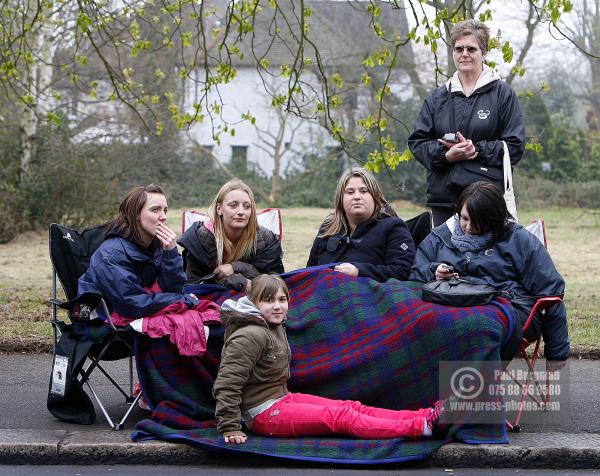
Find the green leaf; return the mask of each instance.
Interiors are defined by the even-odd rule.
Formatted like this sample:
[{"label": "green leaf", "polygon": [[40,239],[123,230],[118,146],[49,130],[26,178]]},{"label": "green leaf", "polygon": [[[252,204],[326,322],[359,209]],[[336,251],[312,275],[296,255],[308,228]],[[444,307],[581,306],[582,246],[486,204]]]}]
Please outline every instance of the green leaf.
[{"label": "green leaf", "polygon": [[54,124],[54,125],[59,126],[62,124],[62,120],[56,113],[52,112],[48,112],[46,116],[47,121]]},{"label": "green leaf", "polygon": [[568,13],[572,11],[573,7],[573,5],[571,1],[567,0],[565,0],[563,7],[563,11],[564,13]]},{"label": "green leaf", "polygon": [[192,33],[190,32],[183,32],[182,34],[181,32],[181,37],[182,43],[184,47],[188,47],[191,46],[192,40]]},{"label": "green leaf", "polygon": [[339,73],[334,73],[331,77],[330,79],[337,87],[341,89],[343,86],[343,80]]},{"label": "green leaf", "polygon": [[91,18],[83,12],[79,12],[76,23],[79,30],[83,32],[84,33],[88,33],[93,23]]},{"label": "green leaf", "polygon": [[529,142],[525,144],[525,150],[534,152],[538,153],[542,151],[543,148],[541,144],[537,142]]},{"label": "green leaf", "polygon": [[415,156],[414,155],[408,147],[404,150],[404,151],[400,156],[400,160],[401,162],[413,160]]},{"label": "green leaf", "polygon": [[30,106],[34,105],[35,101],[34,95],[27,93],[23,95],[20,98],[21,101],[29,106]]},{"label": "green leaf", "polygon": [[508,41],[506,42],[505,42],[502,48],[503,58],[503,59],[505,63],[509,63],[512,61],[513,57],[513,50]]}]

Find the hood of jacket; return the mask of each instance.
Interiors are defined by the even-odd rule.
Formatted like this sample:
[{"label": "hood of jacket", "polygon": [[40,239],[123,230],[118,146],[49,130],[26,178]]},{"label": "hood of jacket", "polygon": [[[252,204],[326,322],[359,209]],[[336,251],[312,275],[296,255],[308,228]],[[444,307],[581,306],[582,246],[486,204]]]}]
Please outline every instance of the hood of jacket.
[{"label": "hood of jacket", "polygon": [[[209,230],[203,222],[196,222],[189,227],[176,242],[197,259],[212,263],[216,258],[217,249],[215,236],[213,232]],[[256,237],[257,243],[257,253],[265,247],[267,243],[273,241],[268,239],[269,235],[274,236],[269,230],[261,226],[258,226]]]},{"label": "hood of jacket", "polygon": [[163,248],[159,246],[154,247],[148,254],[141,249],[134,243],[116,234],[109,234],[105,241],[107,249],[114,249],[121,246],[123,250],[130,259],[137,262],[150,262],[160,259],[163,253]]},{"label": "hood of jacket", "polygon": [[208,230],[202,222],[196,222],[189,227],[177,241],[178,244],[198,259],[204,256],[207,262],[212,262],[214,256],[216,256],[216,241],[213,233]]},{"label": "hood of jacket", "polygon": [[[475,93],[479,90],[492,83],[501,79],[497,72],[485,64],[484,63],[482,72],[478,78],[471,95]],[[446,89],[452,92],[459,92],[464,94],[464,90],[458,75],[458,71],[456,71],[449,80],[445,83]]]},{"label": "hood of jacket", "polygon": [[262,316],[261,311],[245,296],[236,301],[229,298],[222,303],[220,314],[225,330],[224,340],[225,340],[237,330],[248,325],[256,325],[262,327],[268,328],[269,325]]}]

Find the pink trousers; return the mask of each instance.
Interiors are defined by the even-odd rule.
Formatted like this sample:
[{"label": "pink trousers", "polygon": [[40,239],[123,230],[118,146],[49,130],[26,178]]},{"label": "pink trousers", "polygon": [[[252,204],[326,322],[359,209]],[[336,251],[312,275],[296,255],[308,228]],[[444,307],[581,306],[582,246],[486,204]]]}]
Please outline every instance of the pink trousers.
[{"label": "pink trousers", "polygon": [[266,436],[281,437],[314,436],[337,434],[349,435],[362,439],[378,439],[400,437],[419,439],[423,434],[425,419],[429,414],[429,408],[414,411],[408,410],[397,411],[367,406],[357,401],[345,400],[336,400],[300,393],[289,393],[278,402],[254,418],[250,426],[252,432]]}]

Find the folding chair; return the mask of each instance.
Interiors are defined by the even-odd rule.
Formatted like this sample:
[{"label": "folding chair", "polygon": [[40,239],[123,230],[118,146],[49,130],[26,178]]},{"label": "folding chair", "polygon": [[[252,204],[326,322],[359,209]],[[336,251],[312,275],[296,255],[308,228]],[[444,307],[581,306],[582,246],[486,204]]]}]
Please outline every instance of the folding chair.
[{"label": "folding chair", "polygon": [[[519,347],[518,353],[524,360],[527,366],[528,370],[527,376],[524,382],[519,382],[509,370],[510,377],[519,385],[521,394],[518,406],[517,413],[513,422],[506,420],[507,428],[513,432],[521,432],[520,422],[524,409],[526,398],[529,398],[542,408],[551,401],[549,392],[545,391],[549,386],[548,377],[544,386],[535,377],[535,365],[539,357],[539,350],[542,338],[541,333],[536,339],[530,342],[524,336]],[[558,296],[540,298],[536,301],[522,329],[523,336],[533,323],[534,317],[538,311],[543,313],[540,320],[544,320],[545,312],[551,307],[562,302],[562,298]],[[544,220],[537,219],[532,221],[530,225],[524,227],[540,240],[545,247],[547,247],[547,243]],[[540,398],[528,390],[534,386],[540,396]],[[531,354],[527,351],[532,344],[533,347]]]},{"label": "folding chair", "polygon": [[[281,212],[279,208],[268,208],[260,212],[257,212],[257,220],[259,225],[272,231],[281,241],[282,237],[282,225]],[[193,210],[183,210],[182,231],[183,234],[193,223],[207,221],[210,217],[205,213],[200,212]]]},{"label": "folding chair", "polygon": [[426,211],[410,219],[406,220],[406,224],[410,232],[416,247],[418,247],[423,240],[429,235],[432,229],[432,216],[430,211]]},{"label": "folding chair", "polygon": [[[133,370],[133,331],[129,328],[115,328],[104,300],[100,295],[87,293],[77,298],[78,279],[87,269],[91,256],[104,240],[104,231],[102,225],[86,229],[82,233],[57,224],[51,224],[49,228],[49,248],[52,265],[52,277],[51,322],[53,329],[53,365],[48,396],[48,410],[55,416],[63,421],[82,424],[91,424],[95,419],[94,405],[83,389],[85,384],[113,431],[124,429],[124,424],[141,395],[133,396],[134,375]],[[91,380],[92,374],[98,375],[97,369],[124,397],[128,407],[118,424],[114,423]],[[119,360],[127,357],[129,368],[129,387],[128,392],[114,379],[101,362]],[[64,301],[57,298],[57,276],[68,300]],[[66,311],[69,323],[57,318],[58,307]],[[106,323],[97,317],[96,309],[101,306],[108,319]]]}]

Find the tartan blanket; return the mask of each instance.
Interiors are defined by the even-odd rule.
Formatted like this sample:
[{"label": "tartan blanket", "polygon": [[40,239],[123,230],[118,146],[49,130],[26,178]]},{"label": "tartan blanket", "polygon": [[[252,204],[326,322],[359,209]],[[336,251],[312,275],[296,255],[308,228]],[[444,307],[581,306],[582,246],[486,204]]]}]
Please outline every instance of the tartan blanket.
[{"label": "tartan blanket", "polygon": [[[438,397],[438,362],[446,360],[500,361],[500,347],[514,327],[514,313],[508,301],[499,299],[486,306],[467,308],[452,308],[424,302],[420,299],[421,283],[391,280],[383,284],[366,278],[355,278],[321,267],[298,270],[282,275],[290,290],[290,308],[286,328],[292,351],[290,390],[334,398],[359,400],[370,405],[397,409],[431,406]],[[160,439],[214,450],[253,453],[293,459],[358,464],[386,463],[424,459],[447,441],[453,440],[468,443],[509,443],[505,425],[453,425],[446,441],[427,439],[412,441],[401,439],[364,440],[342,437],[267,438],[250,433],[245,445],[228,445],[223,442],[214,425],[214,402],[211,392],[218,368],[223,338],[223,328],[211,328],[207,351],[203,359],[180,356],[167,339],[136,341],[136,358],[142,388],[154,408],[151,418],[139,421],[132,434],[133,440]],[[200,298],[222,303],[226,298],[240,298],[240,293],[213,284],[185,288]]]}]

